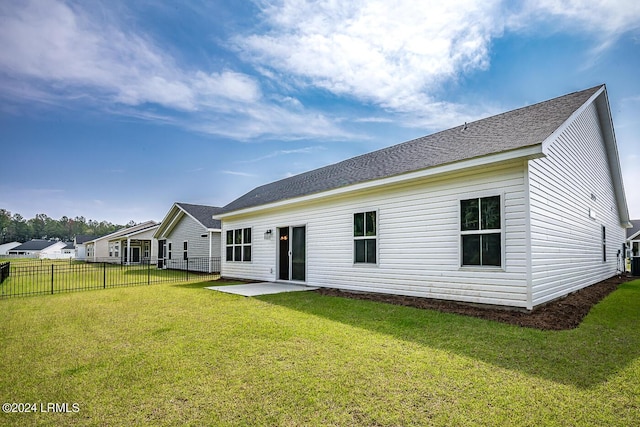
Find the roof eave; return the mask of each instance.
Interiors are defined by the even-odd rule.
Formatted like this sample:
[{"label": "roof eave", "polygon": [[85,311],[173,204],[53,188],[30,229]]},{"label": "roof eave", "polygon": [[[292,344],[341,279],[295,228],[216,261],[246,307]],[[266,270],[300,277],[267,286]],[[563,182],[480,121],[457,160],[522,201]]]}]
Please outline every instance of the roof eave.
[{"label": "roof eave", "polygon": [[603,130],[603,137],[605,141],[605,146],[615,193],[620,222],[622,228],[633,228],[628,209],[625,192],[617,145],[607,92],[603,85],[602,94],[596,101],[596,104],[601,127]]},{"label": "roof eave", "polygon": [[472,168],[519,159],[526,160],[543,157],[542,144],[536,144],[526,147],[492,154],[428,168],[389,177],[372,180],[316,193],[236,210],[213,215],[213,219],[221,220],[231,217],[250,214],[261,211],[279,208],[294,204],[315,201],[323,198],[337,196],[352,192],[372,189],[383,186],[401,183],[448,173],[456,172]]}]

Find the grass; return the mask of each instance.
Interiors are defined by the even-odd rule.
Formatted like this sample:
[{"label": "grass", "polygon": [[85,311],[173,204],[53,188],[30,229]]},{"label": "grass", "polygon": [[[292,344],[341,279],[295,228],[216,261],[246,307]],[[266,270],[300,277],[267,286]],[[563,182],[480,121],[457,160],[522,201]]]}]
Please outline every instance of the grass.
[{"label": "grass", "polygon": [[155,264],[147,265],[142,264],[126,265],[103,263],[89,263],[81,261],[36,259],[17,259],[10,260],[12,273],[0,286],[0,299],[15,296],[52,294],[71,291],[106,288],[117,286],[128,286],[190,280],[194,281],[203,280],[203,274],[180,270],[162,269],[157,268]]},{"label": "grass", "polygon": [[0,414],[0,425],[421,425],[616,426],[640,425],[640,280],[624,284],[594,308],[577,330],[545,332],[433,311],[304,293],[294,293],[248,298],[201,289],[212,283],[166,284],[0,301],[0,394],[3,402],[79,403],[78,413]]}]

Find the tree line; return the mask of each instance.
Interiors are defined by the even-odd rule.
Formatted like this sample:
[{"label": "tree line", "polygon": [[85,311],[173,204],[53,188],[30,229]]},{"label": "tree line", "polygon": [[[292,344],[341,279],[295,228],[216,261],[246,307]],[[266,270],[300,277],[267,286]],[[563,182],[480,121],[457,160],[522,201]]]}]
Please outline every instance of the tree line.
[{"label": "tree line", "polygon": [[[125,226],[110,223],[107,221],[96,221],[91,219],[87,220],[83,216],[78,216],[71,218],[64,216],[58,220],[50,218],[45,214],[37,214],[34,218],[26,219],[17,213],[13,214],[7,210],[0,208],[0,244],[16,241],[21,242],[25,242],[34,239],[45,239],[67,241],[73,241],[74,237],[78,235],[92,235],[97,237],[112,233]],[[135,222],[131,221],[126,226],[135,225]]]}]

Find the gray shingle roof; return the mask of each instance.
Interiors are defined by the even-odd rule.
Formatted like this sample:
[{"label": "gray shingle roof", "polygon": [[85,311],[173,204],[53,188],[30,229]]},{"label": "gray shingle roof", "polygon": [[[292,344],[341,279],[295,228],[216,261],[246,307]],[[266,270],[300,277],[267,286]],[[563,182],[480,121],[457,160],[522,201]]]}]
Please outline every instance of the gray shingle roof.
[{"label": "gray shingle roof", "polygon": [[640,232],[640,219],[635,219],[637,220],[631,220],[633,226],[634,227],[626,229],[626,235],[627,239],[639,232]]},{"label": "gray shingle roof", "polygon": [[84,243],[95,239],[100,236],[90,235],[77,235],[75,238],[75,242],[78,244],[84,244]]},{"label": "gray shingle roof", "polygon": [[20,245],[10,250],[13,251],[23,251],[27,250],[36,251],[40,251],[49,247],[57,243],[56,241],[47,240],[39,239],[33,239]]},{"label": "gray shingle roof", "polygon": [[384,178],[473,158],[536,145],[541,143],[559,127],[602,86],[598,86],[583,91],[571,93],[560,97],[472,122],[465,126],[460,126],[359,156],[340,162],[258,187],[226,205],[219,213],[229,212],[330,190],[358,183]]},{"label": "gray shingle roof", "polygon": [[199,221],[203,225],[207,228],[212,229],[221,229],[221,221],[212,219],[212,215],[219,213],[221,209],[220,207],[207,206],[183,203],[175,203],[180,207]]}]

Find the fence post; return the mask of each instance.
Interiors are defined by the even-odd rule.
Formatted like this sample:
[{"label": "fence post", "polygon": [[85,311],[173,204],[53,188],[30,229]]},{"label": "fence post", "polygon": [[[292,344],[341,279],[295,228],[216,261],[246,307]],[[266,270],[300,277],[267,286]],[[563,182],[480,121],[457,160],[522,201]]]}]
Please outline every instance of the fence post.
[{"label": "fence post", "polygon": [[51,267],[51,294],[54,294],[54,264],[52,264]]},{"label": "fence post", "polygon": [[189,278],[189,258],[187,258],[186,261],[186,279],[188,282]]},{"label": "fence post", "polygon": [[147,285],[150,285],[150,269],[151,261],[150,259],[147,263],[148,268],[147,269]]},{"label": "fence post", "polygon": [[106,262],[103,262],[103,289],[106,289]]}]

